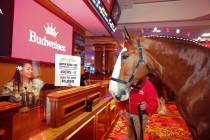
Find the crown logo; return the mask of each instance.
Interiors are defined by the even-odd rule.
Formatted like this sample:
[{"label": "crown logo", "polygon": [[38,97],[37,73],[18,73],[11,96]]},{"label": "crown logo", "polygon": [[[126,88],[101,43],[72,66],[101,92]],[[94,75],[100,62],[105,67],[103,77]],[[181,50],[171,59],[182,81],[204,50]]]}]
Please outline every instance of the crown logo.
[{"label": "crown logo", "polygon": [[49,24],[51,25],[47,24],[47,28],[45,25],[44,28],[47,35],[52,35],[50,36],[56,37],[58,34],[58,32],[56,32],[56,27],[53,27],[53,23]]}]

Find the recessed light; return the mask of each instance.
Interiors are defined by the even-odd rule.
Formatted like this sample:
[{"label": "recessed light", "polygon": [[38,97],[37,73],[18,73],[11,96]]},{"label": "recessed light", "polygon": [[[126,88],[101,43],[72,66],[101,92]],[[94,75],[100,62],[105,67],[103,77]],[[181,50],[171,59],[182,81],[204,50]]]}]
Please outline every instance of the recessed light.
[{"label": "recessed light", "polygon": [[176,29],[176,34],[179,34],[181,32],[180,29]]},{"label": "recessed light", "polygon": [[210,33],[204,33],[200,36],[205,37],[210,37]]},{"label": "recessed light", "polygon": [[152,32],[157,32],[158,33],[162,31],[156,27],[155,26]]}]

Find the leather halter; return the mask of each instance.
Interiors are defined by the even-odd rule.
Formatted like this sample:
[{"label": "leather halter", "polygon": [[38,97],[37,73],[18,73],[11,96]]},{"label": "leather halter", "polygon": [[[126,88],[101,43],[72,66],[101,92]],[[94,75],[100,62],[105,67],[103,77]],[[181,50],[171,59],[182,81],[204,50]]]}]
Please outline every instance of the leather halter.
[{"label": "leather halter", "polygon": [[[128,81],[122,80],[117,78],[111,77],[111,81],[112,80],[116,82],[130,86],[133,88],[138,88],[138,86],[131,84],[134,79],[139,67],[141,63],[144,63],[142,54],[142,50],[140,42],[140,40],[137,41],[138,47],[138,51],[139,57],[138,62],[131,76]],[[145,64],[147,69],[150,71],[149,66],[146,64]]]}]

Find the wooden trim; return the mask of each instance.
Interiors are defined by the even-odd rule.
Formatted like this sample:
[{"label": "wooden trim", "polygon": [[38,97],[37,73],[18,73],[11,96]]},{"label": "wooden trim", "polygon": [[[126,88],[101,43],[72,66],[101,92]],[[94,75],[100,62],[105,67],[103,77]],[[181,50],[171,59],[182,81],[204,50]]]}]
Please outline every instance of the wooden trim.
[{"label": "wooden trim", "polygon": [[32,60],[27,59],[17,58],[6,56],[0,56],[0,63],[8,63],[17,64],[21,62],[22,61],[34,61],[47,66],[55,66],[55,64],[53,63],[40,61]]},{"label": "wooden trim", "polygon": [[97,93],[92,94],[88,96],[87,95],[87,100],[89,100],[89,99],[93,101],[93,104],[95,104],[99,101],[101,96],[99,95],[102,93],[98,92],[95,92]]},{"label": "wooden trim", "polygon": [[[77,87],[66,90],[62,90],[58,91],[54,90],[47,96],[50,98],[54,97],[52,101],[49,98],[51,110],[50,117],[51,120],[47,121],[48,125],[44,126],[40,131],[36,132],[35,131],[27,133],[26,135],[21,135],[20,139],[26,139],[30,138],[35,139],[43,139],[41,138],[50,139],[61,140],[70,138],[84,138],[82,134],[86,133],[86,130],[92,130],[90,132],[93,140],[95,140],[100,137],[101,138],[105,138],[111,128],[110,124],[112,124],[118,114],[116,109],[111,110],[111,106],[113,103],[113,97],[106,95],[101,96],[102,88],[101,90],[102,83],[107,83],[107,81],[103,82],[99,82],[101,83],[84,87]],[[100,100],[96,104],[92,106],[92,112],[87,112],[80,110],[74,112],[74,113],[70,112],[70,114],[63,114],[66,107],[72,106],[82,101],[88,100],[88,97],[92,98],[100,94]],[[99,127],[102,122],[103,126],[103,132],[99,134]],[[77,109],[78,105],[73,109]]]},{"label": "wooden trim", "polygon": [[0,139],[2,138],[2,140],[12,140],[13,138],[12,131],[13,133],[13,117],[16,112],[18,112],[19,107],[21,106],[16,103],[6,102],[0,102],[0,130],[2,130],[3,133],[1,134],[3,135]]},{"label": "wooden trim", "polygon": [[[76,130],[88,120],[95,116],[94,120],[97,121],[97,116],[100,112],[106,108],[108,103],[112,100],[112,97],[107,97],[103,99],[99,101],[99,103],[94,106],[92,112],[84,112],[78,116],[73,118],[69,121],[61,126],[56,128],[49,128],[43,131],[42,133],[45,137],[47,139],[52,139],[59,140],[67,138],[70,134]],[[96,124],[94,124],[94,127],[96,127]],[[96,136],[97,134],[95,134],[96,131],[94,133]],[[36,134],[39,135],[41,134]]]},{"label": "wooden trim", "polygon": [[[93,85],[86,86],[80,87],[76,87],[65,90],[55,91],[47,95],[49,99],[51,106],[50,104],[51,111],[49,112],[50,116],[50,118],[47,118],[48,121],[51,127],[56,128],[54,127],[58,127],[72,119],[78,116],[84,112],[85,111],[81,109],[85,109],[87,97],[95,93],[101,95],[101,84],[95,84]],[[65,113],[65,109],[78,103],[82,101],[84,101],[85,103],[84,105],[77,108],[75,108],[75,110],[66,114]]]},{"label": "wooden trim", "polygon": [[[86,105],[86,98],[81,98],[83,99],[80,99],[69,104],[63,106],[63,108],[64,118],[68,117],[76,112],[78,112],[80,110],[84,109]],[[84,102],[84,105],[81,106],[77,108],[70,112],[65,113],[66,109],[67,109],[81,103]]]},{"label": "wooden trim", "polygon": [[66,136],[65,140],[68,140],[78,132],[91,121],[94,120],[95,116],[92,117],[88,120],[85,122],[78,128],[67,137]]}]

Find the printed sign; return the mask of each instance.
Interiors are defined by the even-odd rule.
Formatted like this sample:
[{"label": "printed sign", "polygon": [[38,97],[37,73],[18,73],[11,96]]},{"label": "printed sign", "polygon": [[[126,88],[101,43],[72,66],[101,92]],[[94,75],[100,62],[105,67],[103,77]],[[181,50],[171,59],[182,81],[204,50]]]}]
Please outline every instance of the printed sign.
[{"label": "printed sign", "polygon": [[55,54],[55,86],[80,86],[80,74],[81,58],[77,56],[64,55],[60,54]]}]

